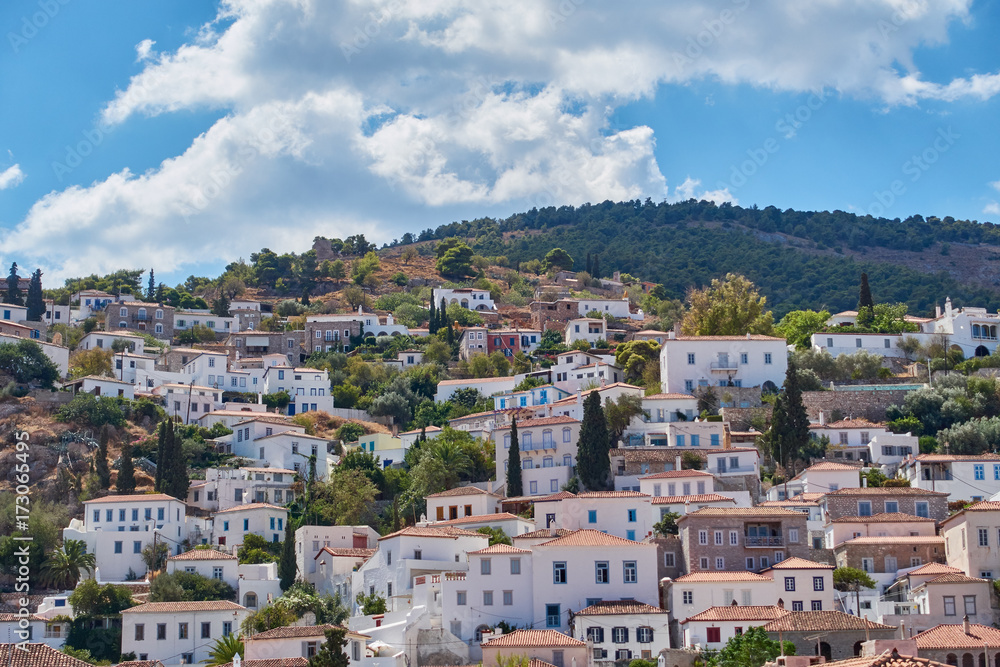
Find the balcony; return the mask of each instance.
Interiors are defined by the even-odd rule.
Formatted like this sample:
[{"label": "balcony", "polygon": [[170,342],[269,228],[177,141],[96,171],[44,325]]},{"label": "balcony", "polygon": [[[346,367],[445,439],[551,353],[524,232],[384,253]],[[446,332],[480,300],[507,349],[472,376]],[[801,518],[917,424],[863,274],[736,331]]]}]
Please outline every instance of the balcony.
[{"label": "balcony", "polygon": [[729,372],[738,370],[739,364],[735,361],[717,361],[710,364],[710,370],[713,372]]},{"label": "balcony", "polygon": [[777,547],[784,547],[783,536],[768,536],[764,537],[758,536],[745,536],[745,546],[748,547],[764,548]]}]

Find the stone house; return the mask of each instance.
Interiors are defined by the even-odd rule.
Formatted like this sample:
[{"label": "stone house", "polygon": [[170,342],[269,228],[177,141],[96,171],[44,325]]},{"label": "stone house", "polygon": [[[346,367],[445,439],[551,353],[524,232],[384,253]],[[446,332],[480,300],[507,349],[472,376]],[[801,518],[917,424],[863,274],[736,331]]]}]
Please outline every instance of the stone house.
[{"label": "stone house", "polygon": [[758,572],[791,557],[810,558],[810,551],[806,515],[800,512],[771,507],[729,508],[707,507],[681,517],[677,522],[684,550],[684,564],[689,572],[709,570],[742,570]]},{"label": "stone house", "polygon": [[890,536],[888,537],[860,537],[849,540],[837,546],[834,550],[837,567],[851,567],[870,573],[892,575],[894,580],[899,569],[915,567],[932,562],[945,563],[944,538],[935,536]]},{"label": "stone house", "polygon": [[948,494],[911,487],[867,487],[841,489],[826,494],[818,501],[827,522],[846,516],[862,517],[885,513],[889,514],[902,513],[942,521],[948,516]]},{"label": "stone house", "polygon": [[814,611],[790,612],[768,623],[764,628],[772,640],[792,641],[795,645],[797,655],[816,655],[818,643],[819,652],[827,661],[847,659],[861,655],[862,643],[871,639],[892,639],[897,628],[893,626],[885,625],[853,615],[831,610],[832,611]]},{"label": "stone house", "polygon": [[[993,627],[965,621],[961,623],[939,625],[914,636],[920,657],[926,658],[950,665],[968,667],[985,664],[994,665],[1000,663],[1000,629]],[[984,651],[988,648],[989,654],[989,663],[984,660]]]},{"label": "stone house", "polygon": [[106,331],[137,331],[151,334],[156,338],[169,341],[174,337],[174,307],[162,304],[126,301],[108,305],[105,310],[106,315],[105,326]]}]

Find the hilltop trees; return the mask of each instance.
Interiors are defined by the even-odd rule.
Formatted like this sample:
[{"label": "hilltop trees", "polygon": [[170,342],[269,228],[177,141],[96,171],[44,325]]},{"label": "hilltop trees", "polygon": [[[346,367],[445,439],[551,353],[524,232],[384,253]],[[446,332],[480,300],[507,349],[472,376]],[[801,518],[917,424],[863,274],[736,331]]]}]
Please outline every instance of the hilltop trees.
[{"label": "hilltop trees", "polygon": [[556,247],[549,251],[545,256],[543,260],[544,269],[548,271],[573,270],[574,261],[570,254],[561,248]]},{"label": "hilltop trees", "polygon": [[472,268],[472,259],[475,252],[466,243],[456,238],[447,238],[436,246],[436,260],[435,269],[443,276],[459,279],[475,275],[476,271]]},{"label": "hilltop trees", "polygon": [[684,334],[692,336],[762,334],[769,335],[773,333],[773,317],[770,311],[765,310],[766,300],[748,279],[741,275],[729,273],[724,280],[714,279],[709,286],[700,289],[692,288],[688,290],[687,299],[689,308],[682,321],[681,327]]}]

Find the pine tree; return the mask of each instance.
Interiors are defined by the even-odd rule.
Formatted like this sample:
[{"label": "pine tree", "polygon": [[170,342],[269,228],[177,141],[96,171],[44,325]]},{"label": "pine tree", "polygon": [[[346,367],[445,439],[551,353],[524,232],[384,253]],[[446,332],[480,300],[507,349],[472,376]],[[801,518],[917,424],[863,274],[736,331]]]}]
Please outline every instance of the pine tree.
[{"label": "pine tree", "polygon": [[609,448],[609,434],[605,414],[601,404],[600,393],[592,390],[584,401],[584,413],[578,443],[577,468],[580,481],[584,488],[591,491],[598,491],[608,489],[611,478]]},{"label": "pine tree", "polygon": [[347,645],[346,634],[346,628],[339,625],[325,631],[326,641],[319,649],[316,654],[309,658],[307,667],[348,667],[349,659],[343,648]]},{"label": "pine tree", "polygon": [[220,296],[212,303],[212,313],[220,317],[230,317],[230,303],[224,293],[220,293]]},{"label": "pine tree", "polygon": [[165,288],[164,284],[162,282],[157,285],[155,293],[155,302],[162,304],[164,300],[164,296]]},{"label": "pine tree", "polygon": [[19,285],[19,279],[17,273],[17,265],[15,261],[11,266],[9,274],[6,280],[7,284],[6,298],[5,302],[9,304],[18,305],[23,305],[23,302]]},{"label": "pine tree", "polygon": [[866,273],[862,272],[861,277],[860,290],[859,294],[858,311],[862,308],[873,308],[874,304],[868,281],[868,277]]},{"label": "pine tree", "polygon": [[156,285],[155,280],[154,271],[151,267],[149,274],[148,285],[147,290],[146,301],[154,301],[156,296]]},{"label": "pine tree", "polygon": [[287,590],[295,582],[296,576],[295,543],[295,536],[293,528],[293,522],[290,516],[286,520],[284,541],[282,546],[282,550],[278,566],[278,573],[282,591]]},{"label": "pine tree", "polygon": [[110,438],[110,434],[107,425],[101,429],[99,437],[99,447],[95,455],[95,471],[102,489],[109,489],[111,484],[111,477],[108,459],[108,445]]},{"label": "pine tree", "polygon": [[508,497],[515,497],[523,495],[523,486],[517,426],[516,419],[512,421],[510,439],[510,444],[508,457],[507,476],[507,487],[506,492]]},{"label": "pine tree", "polygon": [[130,442],[126,441],[121,450],[121,461],[116,482],[116,490],[119,495],[127,495],[132,494],[135,490],[135,482],[133,456],[133,448]]},{"label": "pine tree", "polygon": [[39,268],[31,275],[27,296],[26,304],[27,308],[27,320],[35,322],[41,322],[45,312],[45,306],[41,280],[42,274]]},{"label": "pine tree", "polygon": [[593,272],[592,276],[595,278],[600,278],[601,276],[599,261],[599,255],[595,254],[593,258]]},{"label": "pine tree", "polygon": [[807,413],[802,401],[802,394],[794,361],[789,359],[783,391],[777,398],[772,414],[771,426],[768,436],[773,458],[787,468],[790,462],[802,456],[802,451],[809,438],[809,422]]},{"label": "pine tree", "polygon": [[306,306],[310,306],[309,288],[308,286],[303,289],[302,297],[300,301],[301,305]]}]

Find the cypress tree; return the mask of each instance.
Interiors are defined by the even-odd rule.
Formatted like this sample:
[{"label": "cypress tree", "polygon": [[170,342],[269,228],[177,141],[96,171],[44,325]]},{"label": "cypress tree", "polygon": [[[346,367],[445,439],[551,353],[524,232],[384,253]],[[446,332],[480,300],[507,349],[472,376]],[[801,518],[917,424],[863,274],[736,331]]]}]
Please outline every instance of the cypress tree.
[{"label": "cypress tree", "polygon": [[17,270],[17,265],[15,261],[11,266],[9,274],[6,280],[7,284],[6,299],[6,303],[17,305],[23,305]]},{"label": "cypress tree", "polygon": [[449,345],[453,345],[455,340],[455,336],[454,331],[450,318],[447,323],[447,341]]},{"label": "cypress tree", "polygon": [[155,293],[155,302],[162,304],[164,300],[164,296],[165,288],[164,284],[162,282],[157,285]]},{"label": "cypress tree", "polygon": [[296,578],[295,545],[295,537],[293,527],[293,522],[289,516],[286,520],[285,531],[285,535],[278,567],[278,574],[282,591],[286,590],[294,583]]},{"label": "cypress tree", "polygon": [[514,497],[523,495],[523,487],[520,454],[516,418],[512,422],[510,438],[510,444],[508,457],[507,476],[507,487],[506,491],[508,497]]},{"label": "cypress tree", "polygon": [[135,482],[133,458],[133,448],[130,442],[126,441],[121,450],[121,461],[116,482],[116,490],[119,495],[128,495],[133,493],[135,489]]},{"label": "cypress tree", "polygon": [[873,308],[874,304],[869,285],[867,274],[863,272],[861,275],[861,279],[859,297],[858,308],[859,312],[863,308]]},{"label": "cypress tree", "polygon": [[793,460],[800,457],[802,450],[809,438],[809,422],[806,410],[802,401],[802,394],[794,362],[789,359],[784,388],[777,398],[772,415],[772,420],[769,438],[773,457],[785,467]]},{"label": "cypress tree", "polygon": [[154,271],[151,267],[149,275],[146,298],[147,301],[154,301],[156,296],[156,286],[154,274]]},{"label": "cypress tree", "polygon": [[436,307],[434,299],[432,297],[430,304],[429,327],[429,332],[431,335],[435,334],[437,330],[436,313]]},{"label": "cypress tree", "polygon": [[592,270],[593,266],[592,265],[591,253],[588,252],[586,259],[586,272],[593,277]]},{"label": "cypress tree", "polygon": [[599,259],[599,255],[595,253],[593,260],[593,272],[592,277],[596,278],[600,278],[601,275],[600,270]]},{"label": "cypress tree", "polygon": [[173,422],[169,420],[166,441],[167,445],[165,454],[169,463],[167,468],[164,472],[163,485],[163,492],[180,500],[186,500],[190,483],[188,472],[187,459],[183,452],[182,444],[174,428]]},{"label": "cypress tree", "polygon": [[41,322],[45,313],[45,306],[41,280],[42,272],[38,268],[31,277],[26,299],[27,313],[27,320]]},{"label": "cypress tree", "polygon": [[579,479],[584,488],[591,491],[607,490],[611,479],[609,448],[609,435],[605,413],[602,408],[600,394],[592,390],[584,401],[584,413],[578,443],[577,466]]},{"label": "cypress tree", "polygon": [[160,423],[158,430],[157,456],[154,486],[155,492],[163,492],[163,487],[164,471],[166,467],[165,449],[167,424],[168,420],[165,420]]},{"label": "cypress tree", "polygon": [[440,329],[450,325],[450,321],[447,315],[447,305],[445,299],[442,298],[438,311],[438,329]]},{"label": "cypress tree", "polygon": [[101,429],[99,437],[99,446],[95,456],[95,471],[98,477],[100,485],[102,489],[110,489],[111,477],[108,459],[108,445],[110,438],[107,425]]}]

